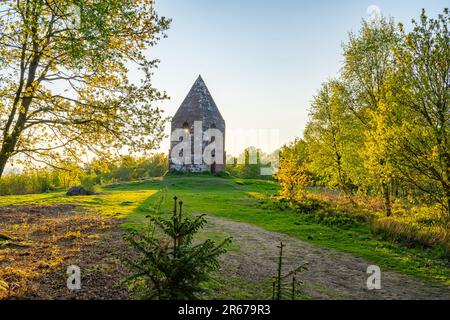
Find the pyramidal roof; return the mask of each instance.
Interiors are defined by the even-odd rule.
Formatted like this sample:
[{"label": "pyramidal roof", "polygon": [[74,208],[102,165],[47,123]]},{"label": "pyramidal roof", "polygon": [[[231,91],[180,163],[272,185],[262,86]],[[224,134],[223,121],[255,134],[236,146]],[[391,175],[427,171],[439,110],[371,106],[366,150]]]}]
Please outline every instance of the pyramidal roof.
[{"label": "pyramidal roof", "polygon": [[173,118],[173,120],[177,121],[196,120],[196,121],[200,120],[204,121],[208,119],[214,118],[223,121],[223,117],[221,116],[220,112],[211,95],[204,81],[201,76],[199,76],[192,87]]}]

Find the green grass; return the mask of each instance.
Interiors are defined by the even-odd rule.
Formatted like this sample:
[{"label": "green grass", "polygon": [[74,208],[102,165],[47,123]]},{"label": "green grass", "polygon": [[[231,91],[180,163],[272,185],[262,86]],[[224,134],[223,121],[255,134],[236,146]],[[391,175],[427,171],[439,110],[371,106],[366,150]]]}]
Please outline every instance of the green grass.
[{"label": "green grass", "polygon": [[[185,211],[191,213],[205,213],[238,221],[250,223],[272,231],[283,233],[318,245],[322,247],[332,248],[362,257],[384,269],[394,270],[438,284],[450,285],[450,269],[448,261],[435,258],[434,251],[403,247],[382,240],[379,236],[372,234],[368,225],[358,224],[345,229],[318,223],[306,216],[287,209],[281,210],[260,199],[277,192],[278,188],[277,183],[270,181],[248,180],[203,176],[173,176],[148,181],[117,184],[104,187],[101,195],[86,197],[66,197],[62,192],[34,195],[0,197],[0,205],[13,205],[36,204],[44,205],[64,203],[72,203],[103,212],[105,214],[126,218],[124,228],[133,228],[142,224],[146,216],[157,201],[160,190],[166,189],[166,197],[162,207],[167,212],[171,211],[175,195],[185,202]],[[210,237],[220,238],[219,234]]]},{"label": "green grass", "polygon": [[156,193],[159,190],[146,190],[131,190],[111,191],[103,192],[99,195],[89,196],[70,197],[65,195],[65,192],[55,192],[40,194],[32,194],[16,196],[0,196],[0,206],[17,205],[46,205],[69,204],[73,204],[91,210],[98,211],[107,216],[113,216],[119,218],[123,218],[129,216],[139,206]]}]

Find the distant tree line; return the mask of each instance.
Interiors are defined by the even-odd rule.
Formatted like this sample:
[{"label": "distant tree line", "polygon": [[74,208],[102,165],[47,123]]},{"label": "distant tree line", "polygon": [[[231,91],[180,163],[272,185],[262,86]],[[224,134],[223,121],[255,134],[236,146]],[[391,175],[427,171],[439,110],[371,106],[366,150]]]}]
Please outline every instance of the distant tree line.
[{"label": "distant tree line", "polygon": [[272,179],[272,175],[261,175],[261,168],[269,168],[272,166],[276,166],[278,162],[278,150],[271,153],[266,153],[259,149],[255,147],[247,147],[242,154],[236,157],[228,157],[226,169],[228,173],[232,176],[240,178],[249,179]]},{"label": "distant tree line", "polygon": [[85,189],[93,191],[97,186],[108,183],[121,182],[164,176],[168,169],[168,162],[167,155],[162,153],[157,153],[153,155],[137,157],[129,156],[121,156],[111,161],[106,161],[99,158],[92,160],[89,164],[81,166],[80,165],[69,161],[58,163],[58,169],[47,167],[35,169],[26,169],[20,172],[11,172],[4,175],[0,180],[0,195],[13,195],[48,192],[60,189],[66,189],[75,185],[82,185]]}]

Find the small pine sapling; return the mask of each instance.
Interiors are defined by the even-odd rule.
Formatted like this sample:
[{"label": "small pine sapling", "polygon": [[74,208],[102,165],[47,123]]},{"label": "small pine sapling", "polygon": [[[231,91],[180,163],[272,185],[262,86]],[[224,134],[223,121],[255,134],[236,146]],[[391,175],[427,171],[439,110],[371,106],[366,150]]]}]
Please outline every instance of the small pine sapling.
[{"label": "small pine sapling", "polygon": [[[299,286],[304,283],[296,278],[297,273],[307,270],[307,262],[299,266],[285,275],[282,274],[283,260],[283,249],[285,246],[282,241],[278,247],[280,251],[278,259],[278,263],[277,274],[274,278],[273,283],[272,300],[281,300],[291,298],[289,299],[295,300],[297,294],[301,293]],[[290,278],[291,282],[287,282]]]},{"label": "small pine sapling", "polygon": [[191,299],[198,299],[204,291],[202,285],[210,279],[210,273],[220,267],[219,256],[226,252],[226,247],[231,242],[231,238],[226,239],[217,245],[210,239],[198,244],[193,244],[194,235],[207,223],[203,215],[195,217],[183,215],[183,202],[174,197],[174,206],[173,213],[170,218],[164,218],[160,216],[148,216],[150,222],[145,231],[135,231],[128,234],[124,237],[139,256],[135,259],[123,257],[124,264],[131,270],[132,275],[124,280],[124,283],[142,299],[178,300]]}]

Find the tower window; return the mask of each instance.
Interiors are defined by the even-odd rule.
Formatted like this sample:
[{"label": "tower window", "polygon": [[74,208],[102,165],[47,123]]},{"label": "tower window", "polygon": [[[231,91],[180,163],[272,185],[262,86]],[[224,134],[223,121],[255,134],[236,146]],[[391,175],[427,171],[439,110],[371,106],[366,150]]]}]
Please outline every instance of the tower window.
[{"label": "tower window", "polygon": [[[211,129],[216,129],[216,124],[214,123],[213,122],[210,126]],[[215,137],[213,135],[210,140],[211,143],[215,141]]]},{"label": "tower window", "polygon": [[190,133],[190,128],[188,123],[186,122],[184,122],[183,125],[183,129],[185,133]]}]

